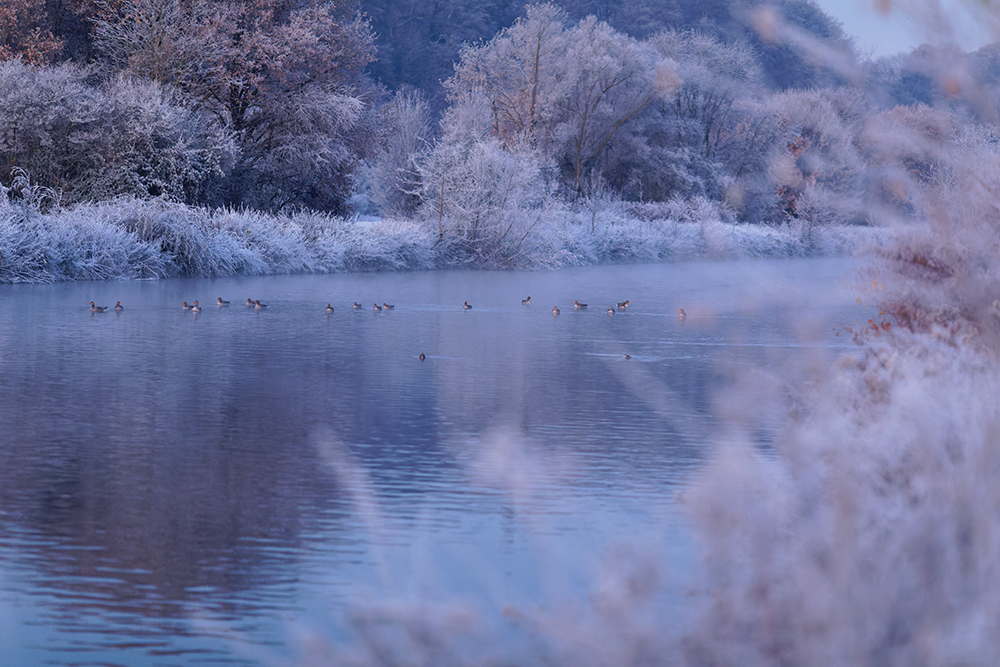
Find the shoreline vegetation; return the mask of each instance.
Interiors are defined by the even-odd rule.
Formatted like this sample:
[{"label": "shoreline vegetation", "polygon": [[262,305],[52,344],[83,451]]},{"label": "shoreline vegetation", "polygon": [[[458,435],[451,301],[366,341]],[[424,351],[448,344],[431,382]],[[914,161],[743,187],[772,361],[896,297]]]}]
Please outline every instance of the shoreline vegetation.
[{"label": "shoreline vegetation", "polygon": [[[468,268],[545,269],[593,264],[849,254],[896,237],[893,229],[928,218],[922,204],[951,182],[964,160],[983,161],[1000,150],[994,101],[1000,98],[1000,66],[993,50],[916,49],[910,54],[873,60],[860,53],[842,27],[809,0],[682,7],[658,0],[621,10],[612,3],[497,3],[484,12],[466,12],[456,0],[438,17],[428,6],[401,17],[392,2],[343,0],[129,0],[55,5],[38,0],[11,0],[14,11],[0,17],[0,283]],[[447,45],[432,18],[446,16]]]},{"label": "shoreline vegetation", "polygon": [[544,269],[611,263],[667,262],[706,259],[785,258],[850,254],[889,239],[887,229],[856,226],[758,225],[726,220],[725,211],[711,202],[676,202],[655,206],[613,202],[589,210],[562,208],[543,213],[548,222],[523,240],[516,252],[502,258],[482,256],[476,244],[447,231],[440,233],[423,222],[405,219],[349,219],[322,213],[269,214],[252,210],[206,209],[168,201],[125,198],[43,211],[37,192],[32,199],[0,200],[0,283],[46,283],[83,280],[117,280],[382,271],[428,270],[441,268]]}]

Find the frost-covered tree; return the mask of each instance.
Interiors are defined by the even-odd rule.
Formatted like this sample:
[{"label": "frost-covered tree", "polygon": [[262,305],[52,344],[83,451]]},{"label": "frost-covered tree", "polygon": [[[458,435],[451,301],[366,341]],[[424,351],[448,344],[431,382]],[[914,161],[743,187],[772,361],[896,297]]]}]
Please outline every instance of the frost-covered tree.
[{"label": "frost-covered tree", "polygon": [[[551,4],[528,6],[525,15],[485,44],[468,45],[463,49],[453,77],[446,83],[453,106],[480,106],[484,99],[489,108],[488,126],[480,128],[503,141],[518,142],[525,140],[547,152],[555,151],[555,139],[552,135],[552,127],[559,112],[558,101],[570,87],[563,74],[569,44],[565,26],[565,12]],[[469,114],[453,113],[448,122],[469,119]]]},{"label": "frost-covered tree", "polygon": [[647,45],[612,30],[607,24],[588,16],[568,33],[570,46],[567,53],[568,78],[573,84],[559,102],[559,116],[552,133],[562,145],[563,170],[571,169],[574,188],[579,191],[588,171],[599,163],[618,134],[653,102],[671,95],[677,86],[676,63],[668,58],[659,58]]},{"label": "frost-covered tree", "polygon": [[223,4],[217,7],[203,2],[185,2],[181,0],[126,0],[108,7],[95,22],[98,45],[104,62],[113,72],[124,71],[134,78],[154,81],[172,86],[188,95],[193,103],[218,111],[220,107],[218,100],[225,96],[226,64],[232,57],[232,45],[224,38],[231,17]]},{"label": "frost-covered tree", "polygon": [[747,103],[760,95],[762,79],[761,71],[754,52],[746,42],[739,41],[727,44],[708,34],[695,31],[683,31],[668,30],[651,37],[650,43],[660,55],[677,63],[679,83],[666,105],[678,124],[690,127],[686,132],[697,138],[698,143],[695,147],[707,159],[732,159],[735,152],[746,152],[740,135],[732,130],[744,120],[747,110]]},{"label": "frost-covered tree", "polygon": [[440,241],[455,244],[462,257],[487,265],[512,266],[544,262],[545,253],[535,249],[546,210],[558,206],[546,171],[552,172],[540,150],[524,138],[503,142],[495,136],[482,136],[470,130],[488,119],[491,112],[481,98],[478,106],[465,105],[450,109],[443,124],[447,132],[418,163],[419,186],[414,192],[422,201],[421,217],[436,229]]},{"label": "frost-covered tree", "polygon": [[99,132],[102,100],[99,92],[85,83],[83,70],[73,65],[63,65],[47,68],[35,68],[16,59],[0,62],[0,170],[0,181],[9,185],[13,169],[22,169],[43,186],[72,191],[75,177],[91,168],[87,148]]},{"label": "frost-covered tree", "polygon": [[367,149],[368,131],[358,126],[367,105],[359,74],[373,56],[371,31],[350,1],[318,0],[290,3],[283,0],[226,0],[222,2],[169,0],[126,0],[120,10],[105,16],[97,25],[99,47],[114,66],[133,75],[169,84],[184,92],[193,107],[206,109],[216,114],[234,134],[242,152],[230,175],[224,199],[229,204],[244,204],[273,209],[302,205],[341,211],[351,186],[351,175],[359,154]]},{"label": "frost-covered tree", "polygon": [[754,51],[744,42],[725,44],[705,32],[667,30],[647,40],[661,57],[675,63],[678,83],[672,95],[651,105],[616,147],[617,173],[605,171],[605,178],[612,182],[619,181],[623,195],[632,200],[666,200],[676,197],[701,196],[719,200],[724,198],[747,219],[756,220],[766,216],[767,204],[761,200],[766,163],[775,135],[775,114],[760,107],[761,75]]},{"label": "frost-covered tree", "polygon": [[552,4],[528,6],[526,16],[485,44],[465,47],[454,77],[446,83],[454,105],[489,109],[488,117],[458,113],[450,115],[445,122],[476,118],[488,121],[477,130],[500,140],[502,144],[528,143],[556,162],[569,189],[580,192],[591,170],[598,165],[617,136],[656,99],[671,93],[675,86],[674,65],[643,44],[610,28],[607,24],[590,17],[567,29],[565,13]]},{"label": "frost-covered tree", "polygon": [[870,107],[862,92],[852,89],[841,88],[789,92],[772,95],[765,105],[779,115],[780,140],[770,160],[769,171],[786,216],[810,222],[865,223],[868,215],[864,201],[866,162],[859,145]]},{"label": "frost-covered tree", "polygon": [[396,92],[392,100],[380,110],[380,129],[377,149],[366,170],[367,196],[382,214],[396,216],[411,216],[421,202],[414,192],[419,191],[420,179],[418,167],[420,156],[429,148],[431,137],[431,115],[427,99],[417,91]]}]

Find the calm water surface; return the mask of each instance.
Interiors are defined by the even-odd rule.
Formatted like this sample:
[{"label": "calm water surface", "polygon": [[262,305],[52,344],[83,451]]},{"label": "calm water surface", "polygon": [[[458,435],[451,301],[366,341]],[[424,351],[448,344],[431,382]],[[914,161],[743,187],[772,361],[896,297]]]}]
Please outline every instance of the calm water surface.
[{"label": "calm water surface", "polygon": [[[6,665],[296,664],[319,652],[330,665],[372,639],[372,619],[404,609],[462,608],[480,621],[479,642],[500,641],[515,657],[537,640],[509,636],[502,611],[587,603],[603,565],[625,544],[683,564],[692,552],[674,495],[706,459],[720,426],[719,397],[745,369],[772,374],[817,354],[833,354],[847,345],[842,328],[870,316],[854,301],[850,260],[796,261],[603,267],[534,273],[450,272],[0,286],[0,662]],[[766,445],[781,417],[758,415],[755,435]],[[111,306],[120,299],[126,310],[92,316],[86,303]],[[270,304],[260,313],[242,306],[247,296]],[[630,299],[629,311],[607,316],[609,304]],[[181,301],[207,303],[202,313],[182,312]],[[373,314],[372,302],[396,304],[393,311]],[[573,310],[574,299],[590,304],[586,311]],[[216,308],[218,295],[233,305]]]}]

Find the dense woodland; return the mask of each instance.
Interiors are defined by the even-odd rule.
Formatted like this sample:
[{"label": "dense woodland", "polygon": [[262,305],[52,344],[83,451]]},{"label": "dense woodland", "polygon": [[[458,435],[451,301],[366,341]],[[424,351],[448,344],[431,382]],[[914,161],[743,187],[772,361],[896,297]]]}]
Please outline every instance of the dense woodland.
[{"label": "dense woodland", "polygon": [[450,243],[449,256],[483,264],[509,266],[538,263],[539,248],[553,243],[540,237],[554,219],[596,228],[623,219],[691,218],[698,210],[726,223],[780,226],[864,225],[915,212],[916,192],[940,182],[951,166],[939,147],[942,138],[993,150],[1000,68],[997,46],[969,54],[926,46],[908,54],[873,61],[859,52],[839,25],[809,0],[680,2],[672,0],[546,4],[402,0],[53,0],[7,0],[0,9],[0,180],[10,201],[31,200],[39,212],[134,198],[216,211],[257,211],[284,216],[307,212],[410,220]]}]

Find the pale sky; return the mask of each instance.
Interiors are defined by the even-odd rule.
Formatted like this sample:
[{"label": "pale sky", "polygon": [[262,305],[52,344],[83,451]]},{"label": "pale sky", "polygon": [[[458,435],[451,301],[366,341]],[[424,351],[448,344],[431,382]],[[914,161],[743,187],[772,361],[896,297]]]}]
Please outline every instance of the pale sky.
[{"label": "pale sky", "polygon": [[[952,37],[946,41],[953,41],[967,51],[975,50],[987,43],[1000,39],[1000,32],[993,32],[987,27],[990,22],[981,15],[974,18],[972,13],[976,4],[984,5],[983,0],[965,1],[961,0],[921,1],[910,0],[906,2],[883,0],[879,5],[891,7],[887,15],[876,11],[876,0],[814,0],[822,9],[842,23],[846,32],[855,37],[861,55],[867,55],[871,50],[873,58],[911,50],[923,43],[934,41],[935,31],[946,25],[951,25]],[[940,13],[935,17],[932,12],[939,9]]]}]

